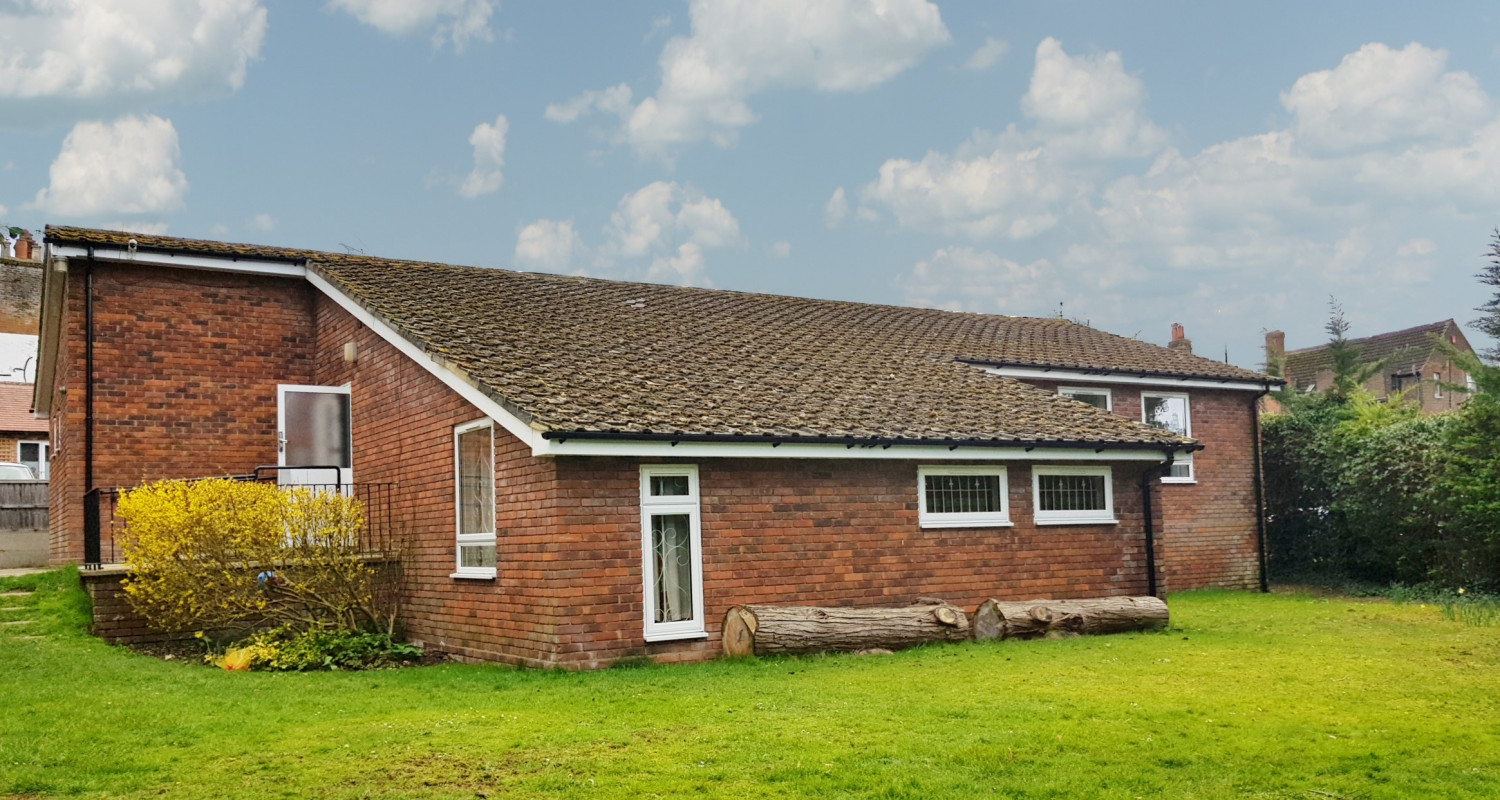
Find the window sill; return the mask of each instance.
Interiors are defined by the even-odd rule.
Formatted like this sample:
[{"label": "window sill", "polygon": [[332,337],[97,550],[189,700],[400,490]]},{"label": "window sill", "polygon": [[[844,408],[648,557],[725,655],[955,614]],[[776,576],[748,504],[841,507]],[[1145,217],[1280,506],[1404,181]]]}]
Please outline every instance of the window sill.
[{"label": "window sill", "polygon": [[923,529],[985,528],[1013,527],[1014,523],[1010,519],[999,520],[995,519],[987,520],[945,520],[941,519],[933,520],[919,520],[919,527]]},{"label": "window sill", "polygon": [[449,577],[455,580],[488,581],[493,581],[497,578],[495,571],[486,573],[478,572],[459,572],[451,573]]},{"label": "window sill", "polygon": [[708,635],[706,631],[700,630],[694,631],[647,633],[643,636],[647,643],[652,643],[668,641],[698,639],[707,639]]},{"label": "window sill", "polygon": [[1197,483],[1196,478],[1162,478],[1160,482],[1163,484],[1172,485],[1192,485]]},{"label": "window sill", "polygon": [[1057,519],[1053,520],[1039,519],[1034,523],[1039,526],[1073,526],[1096,525],[1114,525],[1119,524],[1119,520],[1112,518],[1091,518],[1087,519]]}]

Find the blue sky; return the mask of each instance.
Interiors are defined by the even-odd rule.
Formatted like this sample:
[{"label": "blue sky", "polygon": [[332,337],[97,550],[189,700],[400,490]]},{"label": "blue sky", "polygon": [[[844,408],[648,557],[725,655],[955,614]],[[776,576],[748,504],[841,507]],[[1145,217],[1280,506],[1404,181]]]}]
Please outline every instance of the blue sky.
[{"label": "blue sky", "polygon": [[1236,9],[1202,3],[930,3],[923,0],[571,3],[416,0],[0,0],[0,221],[10,225],[77,224],[482,265],[1032,316],[1058,313],[1163,344],[1172,322],[1183,322],[1199,353],[1256,366],[1264,329],[1284,328],[1291,348],[1323,342],[1328,296],[1338,296],[1358,336],[1453,317],[1467,323],[1484,296],[1474,277],[1500,212],[1500,36],[1486,4],[1254,3]]}]

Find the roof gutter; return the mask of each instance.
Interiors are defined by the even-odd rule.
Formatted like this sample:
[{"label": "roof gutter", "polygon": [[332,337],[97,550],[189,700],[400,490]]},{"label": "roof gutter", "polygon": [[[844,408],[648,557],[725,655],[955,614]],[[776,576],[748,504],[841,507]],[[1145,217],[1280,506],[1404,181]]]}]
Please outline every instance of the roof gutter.
[{"label": "roof gutter", "polygon": [[957,359],[958,362],[980,367],[993,374],[1014,378],[1056,381],[1090,381],[1100,383],[1170,385],[1178,387],[1257,391],[1268,391],[1277,386],[1285,385],[1285,381],[1266,376],[1266,380],[1235,379],[1216,376],[1181,374],[1140,370],[1120,370],[1091,367],[1073,367],[1005,362],[992,362],[970,359]]},{"label": "roof gutter", "polygon": [[1165,453],[1190,452],[1203,449],[1201,444],[1172,445],[1164,443],[1103,441],[1098,440],[1057,441],[982,439],[866,437],[757,434],[708,434],[578,430],[570,431],[549,430],[541,433],[542,438],[562,443],[572,440],[653,442],[679,443],[683,442],[767,444],[775,448],[785,444],[842,445],[850,449],[859,447],[888,449],[894,446],[946,447],[955,450],[962,447],[1003,448],[1021,448],[1029,452],[1038,449],[1091,449],[1100,453],[1110,450],[1151,450]]}]

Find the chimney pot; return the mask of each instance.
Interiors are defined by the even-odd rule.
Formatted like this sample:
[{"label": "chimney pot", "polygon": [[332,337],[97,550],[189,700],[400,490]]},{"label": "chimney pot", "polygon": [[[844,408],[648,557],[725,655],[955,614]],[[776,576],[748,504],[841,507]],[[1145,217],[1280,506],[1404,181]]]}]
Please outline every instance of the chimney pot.
[{"label": "chimney pot", "polygon": [[1191,343],[1185,336],[1185,329],[1183,325],[1179,323],[1173,323],[1171,330],[1172,337],[1167,348],[1174,350],[1181,350],[1191,354],[1192,350]]}]

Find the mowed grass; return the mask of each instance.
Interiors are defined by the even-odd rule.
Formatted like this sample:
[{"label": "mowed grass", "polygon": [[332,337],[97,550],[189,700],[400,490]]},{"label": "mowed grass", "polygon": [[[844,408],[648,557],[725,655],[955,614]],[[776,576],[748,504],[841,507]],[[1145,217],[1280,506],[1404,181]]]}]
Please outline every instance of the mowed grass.
[{"label": "mowed grass", "polygon": [[132,654],[86,636],[86,603],[70,571],[0,581],[0,588],[34,587],[30,596],[0,598],[33,623],[0,628],[0,796],[324,798],[669,797],[1357,798],[1500,797],[1500,629],[1445,620],[1438,608],[1322,597],[1205,592],[1172,596],[1173,627],[1165,633],[1044,641],[935,646],[888,656],[832,656],[569,673],[462,664],[361,673],[275,674],[230,673]]}]

